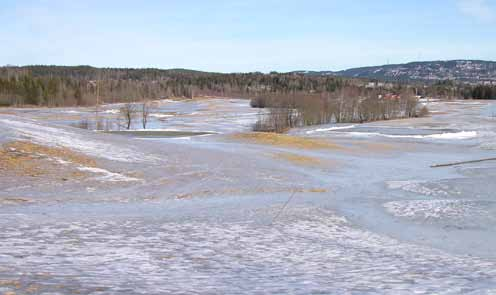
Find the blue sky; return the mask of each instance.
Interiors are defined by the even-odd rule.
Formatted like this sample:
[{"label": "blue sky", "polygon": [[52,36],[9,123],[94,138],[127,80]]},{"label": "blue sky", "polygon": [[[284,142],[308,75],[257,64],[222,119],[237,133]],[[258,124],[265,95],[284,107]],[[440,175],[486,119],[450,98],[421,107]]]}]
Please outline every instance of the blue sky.
[{"label": "blue sky", "polygon": [[496,60],[496,0],[420,0],[414,1],[368,0],[266,0],[262,1],[220,0],[192,0],[106,1],[88,0],[84,1],[40,0],[0,0],[0,64],[24,65],[29,64],[88,65],[116,67],[133,67],[186,68],[211,71],[234,72],[249,71],[336,70],[360,66],[405,62],[417,60],[476,59]]}]

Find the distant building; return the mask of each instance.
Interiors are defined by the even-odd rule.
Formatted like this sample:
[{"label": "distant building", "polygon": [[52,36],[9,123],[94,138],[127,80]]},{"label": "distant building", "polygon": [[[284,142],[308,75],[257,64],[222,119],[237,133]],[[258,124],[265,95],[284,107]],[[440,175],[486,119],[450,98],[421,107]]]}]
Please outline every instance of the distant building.
[{"label": "distant building", "polygon": [[376,83],[374,82],[370,82],[366,84],[366,88],[376,88]]}]

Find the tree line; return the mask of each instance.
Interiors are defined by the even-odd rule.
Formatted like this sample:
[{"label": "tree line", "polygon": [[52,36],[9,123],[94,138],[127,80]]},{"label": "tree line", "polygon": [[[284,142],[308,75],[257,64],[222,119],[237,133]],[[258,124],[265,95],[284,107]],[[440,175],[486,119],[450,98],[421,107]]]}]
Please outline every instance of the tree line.
[{"label": "tree line", "polygon": [[465,99],[496,99],[496,85],[478,85],[476,86],[466,87],[462,90],[462,94]]},{"label": "tree line", "polygon": [[98,96],[101,102],[110,103],[136,101],[175,97],[191,98],[198,96],[218,96],[248,98],[264,93],[316,92],[333,91],[345,85],[354,83],[353,79],[347,79],[335,77],[308,77],[304,75],[290,74],[235,73],[231,74],[211,73],[179,69],[173,70],[145,69],[128,69],[96,68],[84,66],[74,67],[48,66],[30,66],[26,67],[0,67],[0,104],[20,106],[26,105],[49,106],[64,106],[95,105]]},{"label": "tree line", "polygon": [[428,85],[418,85],[412,84],[412,86],[416,88],[419,95],[427,97],[431,97],[445,99],[496,99],[496,85],[470,84],[463,83],[459,83],[455,81],[449,80],[439,81]]},{"label": "tree line", "polygon": [[257,108],[263,108],[267,110],[261,113],[258,120],[253,129],[255,131],[282,133],[291,128],[332,123],[361,123],[382,120],[386,120],[424,116],[428,114],[428,109],[419,105],[418,100],[411,87],[398,88],[393,92],[383,89],[371,89],[349,85],[332,92],[309,93],[295,92],[289,95],[267,94],[251,99],[251,106]]}]

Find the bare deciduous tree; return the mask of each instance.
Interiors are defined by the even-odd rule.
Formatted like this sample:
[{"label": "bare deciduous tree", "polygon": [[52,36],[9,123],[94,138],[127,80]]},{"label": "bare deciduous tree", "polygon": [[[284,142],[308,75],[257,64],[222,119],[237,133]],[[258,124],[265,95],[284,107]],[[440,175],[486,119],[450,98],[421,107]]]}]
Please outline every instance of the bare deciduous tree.
[{"label": "bare deciduous tree", "polygon": [[120,108],[120,113],[124,120],[126,128],[127,129],[129,130],[131,126],[132,122],[133,119],[136,112],[136,108],[134,104],[130,103],[126,103],[123,107]]},{"label": "bare deciduous tree", "polygon": [[[416,117],[420,115],[417,97],[413,93],[409,87],[400,92],[394,92],[387,90],[367,89],[358,87],[354,85],[344,87],[338,91],[332,92],[314,93],[302,92],[287,94],[271,94],[257,97],[252,105],[260,107],[262,101],[267,110],[262,114],[254,127],[254,131],[284,132],[290,128],[304,126],[333,123],[362,123],[374,121]],[[422,110],[421,115],[426,114],[428,110]]]},{"label": "bare deciduous tree", "polygon": [[150,113],[150,104],[147,102],[143,102],[142,105],[142,110],[141,114],[142,114],[141,118],[143,129],[147,129],[146,128],[148,122],[148,118]]}]

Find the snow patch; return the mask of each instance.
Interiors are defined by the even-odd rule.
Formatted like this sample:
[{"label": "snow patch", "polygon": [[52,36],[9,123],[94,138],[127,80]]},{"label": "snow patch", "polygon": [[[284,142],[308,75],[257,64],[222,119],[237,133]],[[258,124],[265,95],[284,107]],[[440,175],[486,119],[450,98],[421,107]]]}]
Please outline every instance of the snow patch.
[{"label": "snow patch", "polygon": [[401,189],[408,192],[420,194],[428,196],[445,196],[449,195],[449,187],[444,186],[442,185],[438,188],[432,187],[428,187],[426,182],[418,180],[409,180],[405,181],[389,181],[385,183],[389,189]]},{"label": "snow patch", "polygon": [[153,114],[148,115],[151,117],[160,118],[165,118],[174,117],[174,115],[168,114],[153,113]]},{"label": "snow patch", "polygon": [[102,112],[105,113],[112,114],[116,114],[120,113],[120,110],[116,109],[109,109],[111,110],[106,110]]},{"label": "snow patch", "polygon": [[462,132],[452,133],[448,133],[436,134],[425,136],[426,138],[445,139],[468,139],[477,137],[478,133],[475,131],[460,131]]},{"label": "snow patch", "polygon": [[98,141],[74,132],[69,132],[65,130],[38,124],[35,120],[29,121],[25,121],[6,119],[0,119],[0,123],[7,128],[11,128],[17,137],[26,137],[36,143],[44,145],[69,148],[69,149],[76,150],[85,154],[106,159],[124,162],[155,162],[160,159],[152,156],[148,156],[134,150],[117,146],[104,142]]},{"label": "snow patch", "polygon": [[[131,177],[118,173],[111,172],[105,169],[100,168],[83,166],[72,162],[64,160],[58,157],[49,157],[49,159],[59,164],[64,165],[77,165],[76,169],[80,171],[93,173],[102,175],[103,176],[96,178],[101,181],[118,182],[143,181],[140,179]],[[42,155],[45,156],[47,155]]]},{"label": "snow patch", "polygon": [[348,126],[338,126],[327,128],[316,129],[314,130],[308,131],[305,133],[309,134],[312,134],[318,132],[324,132],[337,130],[341,130],[354,128],[357,126],[355,125],[352,125]]},{"label": "snow patch", "polygon": [[410,200],[408,201],[397,201],[389,202],[383,205],[388,212],[397,217],[428,219],[455,219],[465,217],[471,215],[483,215],[489,213],[484,210],[473,201],[467,200]]},{"label": "snow patch", "polygon": [[459,131],[461,132],[443,133],[427,135],[394,135],[386,134],[375,132],[349,132],[343,133],[349,136],[358,137],[368,137],[377,136],[389,138],[400,138],[423,139],[429,139],[452,140],[462,140],[474,138],[478,136],[478,133],[475,131]]},{"label": "snow patch", "polygon": [[116,182],[124,182],[141,181],[140,179],[126,176],[122,174],[118,173],[111,172],[107,170],[99,168],[82,166],[77,168],[78,170],[86,172],[89,172],[101,175],[101,176],[97,178],[97,179],[101,181]]}]

